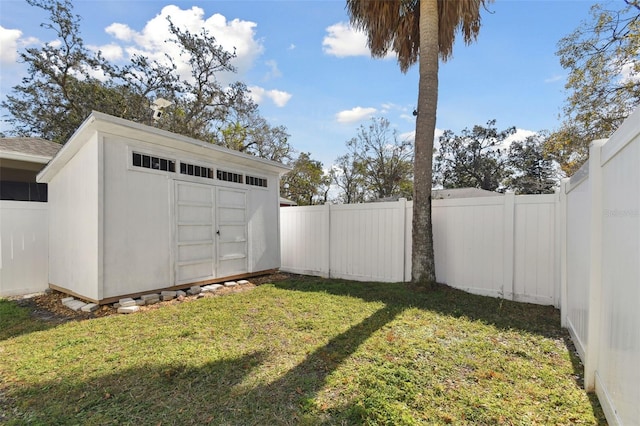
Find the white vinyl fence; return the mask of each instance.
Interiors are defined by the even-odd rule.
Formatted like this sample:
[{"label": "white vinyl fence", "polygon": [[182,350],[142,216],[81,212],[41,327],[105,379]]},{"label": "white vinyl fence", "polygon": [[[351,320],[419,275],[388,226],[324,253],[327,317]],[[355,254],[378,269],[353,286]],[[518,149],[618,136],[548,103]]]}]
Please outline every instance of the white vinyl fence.
[{"label": "white vinyl fence", "polygon": [[562,312],[563,324],[570,332],[585,366],[585,388],[595,390],[605,411],[609,424],[638,425],[640,420],[640,109],[627,119],[609,140],[592,142],[589,161],[576,175],[562,184],[561,203],[566,210],[566,224],[561,234],[562,258]]},{"label": "white vinyl fence", "polygon": [[[609,139],[591,143],[589,162],[570,179],[564,180],[558,193],[551,195],[517,196],[510,194],[496,197],[434,200],[432,205],[436,277],[439,282],[474,293],[527,302],[553,305],[561,308],[563,326],[568,328],[585,367],[585,388],[595,390],[611,425],[638,425],[640,417],[640,108]],[[412,202],[401,202],[281,208],[282,270],[297,273],[360,280],[390,282],[409,281],[411,274],[411,224]]]},{"label": "white vinyl fence", "polygon": [[[556,260],[557,242],[555,237],[557,195],[517,196],[507,194],[503,196],[433,201],[433,220],[436,275],[439,282],[473,293],[529,302],[559,306],[559,266]],[[398,282],[411,280],[411,226],[412,202],[401,200],[396,202],[344,205],[330,205],[281,208],[281,242],[282,270],[297,273],[365,281]]]},{"label": "white vinyl fence", "polygon": [[13,201],[0,201],[0,296],[9,296],[40,292],[48,288],[48,203]]}]

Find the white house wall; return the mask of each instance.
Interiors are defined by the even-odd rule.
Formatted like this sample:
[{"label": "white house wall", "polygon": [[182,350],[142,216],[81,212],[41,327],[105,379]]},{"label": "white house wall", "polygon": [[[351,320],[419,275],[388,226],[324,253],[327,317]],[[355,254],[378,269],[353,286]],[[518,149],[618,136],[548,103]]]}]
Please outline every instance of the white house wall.
[{"label": "white house wall", "polygon": [[100,147],[97,136],[95,134],[69,161],[66,166],[55,175],[49,184],[49,283],[86,297],[97,300],[101,298],[98,285],[101,275],[99,242],[100,238],[99,222],[101,218],[99,187],[101,166],[99,161]]}]

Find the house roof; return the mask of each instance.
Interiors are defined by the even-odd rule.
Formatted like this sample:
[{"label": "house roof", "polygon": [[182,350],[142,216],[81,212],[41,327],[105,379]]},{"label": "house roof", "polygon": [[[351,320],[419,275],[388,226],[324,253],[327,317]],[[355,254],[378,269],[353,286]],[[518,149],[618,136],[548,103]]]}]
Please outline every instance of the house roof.
[{"label": "house roof", "polygon": [[46,164],[55,156],[63,145],[40,138],[22,137],[17,138],[0,138],[0,158],[36,163]]},{"label": "house roof", "polygon": [[103,134],[119,136],[125,138],[145,141],[161,147],[178,150],[207,157],[214,157],[219,160],[277,173],[281,175],[289,172],[292,168],[283,164],[236,151],[150,126],[145,125],[95,111],[94,110],[76,131],[48,165],[37,175],[37,182],[49,182],[58,172],[80,149],[96,132]]}]

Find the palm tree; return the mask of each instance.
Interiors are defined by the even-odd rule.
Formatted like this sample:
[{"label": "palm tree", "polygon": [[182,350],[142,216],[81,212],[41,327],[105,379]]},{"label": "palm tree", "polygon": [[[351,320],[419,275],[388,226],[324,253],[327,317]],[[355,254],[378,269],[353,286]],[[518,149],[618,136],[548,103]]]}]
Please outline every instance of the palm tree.
[{"label": "palm tree", "polygon": [[414,63],[419,62],[419,85],[417,109],[414,162],[414,188],[412,230],[412,282],[424,285],[436,283],[431,214],[431,196],[433,149],[437,103],[439,58],[446,62],[451,56],[456,33],[460,29],[467,44],[475,40],[480,28],[480,8],[493,0],[346,0],[347,8],[353,26],[367,33],[369,47],[373,57],[384,57],[390,49],[396,53],[401,71],[406,72]]}]

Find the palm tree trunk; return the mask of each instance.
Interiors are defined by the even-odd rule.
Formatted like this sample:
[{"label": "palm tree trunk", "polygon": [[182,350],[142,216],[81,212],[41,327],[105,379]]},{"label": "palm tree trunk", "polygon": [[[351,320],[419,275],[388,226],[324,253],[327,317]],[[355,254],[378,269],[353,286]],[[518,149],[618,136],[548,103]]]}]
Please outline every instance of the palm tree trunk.
[{"label": "palm tree trunk", "polygon": [[438,0],[420,0],[420,39],[418,113],[416,123],[414,163],[414,193],[412,227],[412,282],[424,285],[431,285],[436,282],[432,226],[431,196],[432,182],[432,170],[434,135],[435,129],[438,92],[438,73],[439,59],[438,26],[439,22],[438,9]]}]

